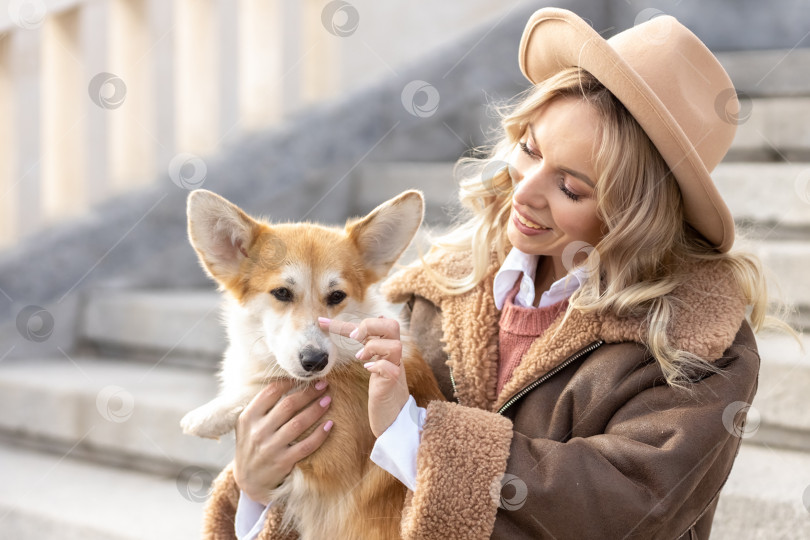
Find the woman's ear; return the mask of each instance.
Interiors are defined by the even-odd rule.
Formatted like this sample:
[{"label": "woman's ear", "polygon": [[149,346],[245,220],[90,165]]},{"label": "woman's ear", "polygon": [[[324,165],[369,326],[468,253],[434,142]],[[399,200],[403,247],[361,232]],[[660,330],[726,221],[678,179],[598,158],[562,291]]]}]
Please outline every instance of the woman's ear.
[{"label": "woman's ear", "polygon": [[259,224],[236,206],[220,196],[207,190],[200,189],[190,192],[187,203],[188,231],[190,241],[198,255],[202,265],[209,275],[222,284],[226,284],[238,276],[241,264],[248,256],[248,251],[259,231]]},{"label": "woman's ear", "polygon": [[420,226],[424,215],[424,199],[421,191],[409,190],[380,205],[364,218],[346,224],[346,231],[362,254],[366,267],[374,273],[377,279],[383,278],[409,245]]}]

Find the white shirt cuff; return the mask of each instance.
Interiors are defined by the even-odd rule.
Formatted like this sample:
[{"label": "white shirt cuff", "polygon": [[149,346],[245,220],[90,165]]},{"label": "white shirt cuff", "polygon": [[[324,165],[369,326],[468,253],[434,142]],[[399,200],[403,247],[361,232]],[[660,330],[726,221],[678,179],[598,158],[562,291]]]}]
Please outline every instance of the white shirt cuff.
[{"label": "white shirt cuff", "polygon": [[377,438],[369,458],[376,464],[397,478],[411,491],[415,491],[416,485],[416,473],[417,453],[426,416],[426,409],[421,407],[417,406],[413,396],[409,396],[408,402],[404,405],[394,422]]},{"label": "white shirt cuff", "polygon": [[263,527],[270,504],[266,506],[252,500],[245,493],[240,490],[240,495],[236,511],[235,520],[235,532],[238,540],[253,540],[257,538]]}]

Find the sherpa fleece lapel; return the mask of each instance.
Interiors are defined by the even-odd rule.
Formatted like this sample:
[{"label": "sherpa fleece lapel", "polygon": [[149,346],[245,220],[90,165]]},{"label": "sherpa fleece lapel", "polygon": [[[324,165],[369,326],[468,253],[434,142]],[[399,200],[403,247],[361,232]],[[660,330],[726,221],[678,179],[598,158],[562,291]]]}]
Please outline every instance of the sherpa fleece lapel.
[{"label": "sherpa fleece lapel", "polygon": [[[587,345],[601,339],[608,343],[644,341],[647,327],[646,317],[590,313],[573,311],[562,332],[556,333],[562,320],[562,313],[539,339],[533,343],[500,394],[496,396],[498,361],[498,321],[501,313],[495,308],[492,286],[499,264],[493,255],[486,277],[478,287],[462,295],[450,295],[438,289],[421,266],[409,267],[396,273],[384,283],[383,290],[391,302],[404,302],[414,293],[424,297],[440,308],[445,351],[448,355],[447,366],[452,369],[456,386],[456,396],[462,405],[496,411],[512,396]],[[669,330],[670,339],[677,347],[711,361],[718,359],[731,344],[745,315],[745,300],[728,273],[719,262],[696,262],[686,271],[692,278],[669,293],[679,300]],[[460,277],[471,271],[468,253],[441,253],[434,250],[425,258],[436,271],[451,277]]]},{"label": "sherpa fleece lapel", "polygon": [[[413,292],[424,297],[440,308],[444,350],[448,356],[446,364],[453,372],[456,389],[456,397],[461,405],[489,410],[495,399],[498,363],[498,328],[499,312],[495,306],[492,285],[499,263],[493,258],[485,280],[477,287],[463,295],[448,295],[440,290],[421,267],[408,267],[398,272],[384,283],[382,289],[391,302],[405,302]],[[469,256],[464,253],[439,253],[434,249],[426,257],[432,268],[445,275],[452,277],[461,277],[470,271]]]}]

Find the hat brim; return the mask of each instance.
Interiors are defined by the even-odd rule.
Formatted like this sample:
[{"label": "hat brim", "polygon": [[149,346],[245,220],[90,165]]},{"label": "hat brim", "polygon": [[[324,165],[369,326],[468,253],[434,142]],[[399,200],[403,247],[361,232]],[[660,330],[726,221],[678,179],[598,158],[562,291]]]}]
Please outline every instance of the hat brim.
[{"label": "hat brim", "polygon": [[582,19],[570,11],[556,8],[545,8],[538,11],[529,19],[521,39],[519,51],[520,69],[530,82],[537,84],[567,67],[581,67],[593,75],[620,100],[644,130],[666,162],[678,182],[684,201],[685,219],[722,253],[728,251],[734,242],[734,225],[733,218],[696,150],[684,132],[654,92],[635,70],[621,57],[613,47]]}]

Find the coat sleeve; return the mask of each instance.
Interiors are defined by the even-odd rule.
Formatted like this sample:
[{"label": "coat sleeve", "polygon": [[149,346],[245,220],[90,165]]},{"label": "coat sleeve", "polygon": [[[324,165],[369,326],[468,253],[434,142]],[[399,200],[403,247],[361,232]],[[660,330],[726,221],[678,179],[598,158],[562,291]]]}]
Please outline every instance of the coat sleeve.
[{"label": "coat sleeve", "polygon": [[631,396],[609,417],[604,433],[585,437],[574,436],[564,442],[515,434],[511,444],[505,479],[513,488],[503,490],[493,538],[674,538],[688,530],[717,497],[729,474],[744,432],[745,411],[756,393],[759,358],[756,351],[743,347],[728,349],[723,373],[708,376],[694,385],[694,393],[690,395],[661,383],[638,390],[658,368],[653,364],[631,375],[616,385],[612,392]]},{"label": "coat sleeve", "polygon": [[511,421],[497,414],[448,402],[433,401],[428,404],[422,437],[417,457],[416,492],[408,492],[401,530],[404,539],[444,539],[448,538],[485,539],[490,537],[497,507],[502,475],[505,469],[512,435]]},{"label": "coat sleeve", "polygon": [[[231,463],[222,470],[212,484],[212,491],[204,510],[202,538],[206,540],[236,540],[235,525],[235,518],[240,492],[233,476],[233,464]],[[267,511],[267,519],[258,540],[298,540],[298,535],[293,532],[282,532],[280,526],[283,513],[283,507],[279,505],[274,505]]]}]

